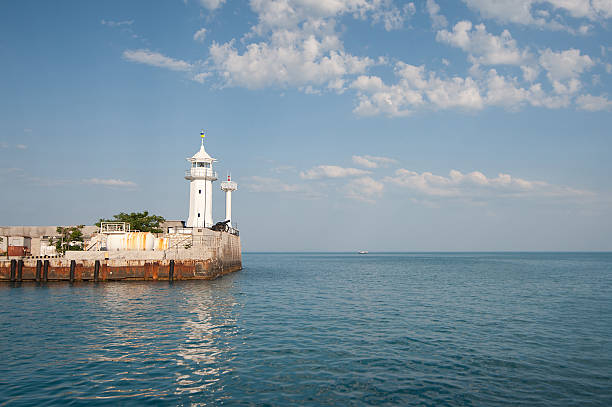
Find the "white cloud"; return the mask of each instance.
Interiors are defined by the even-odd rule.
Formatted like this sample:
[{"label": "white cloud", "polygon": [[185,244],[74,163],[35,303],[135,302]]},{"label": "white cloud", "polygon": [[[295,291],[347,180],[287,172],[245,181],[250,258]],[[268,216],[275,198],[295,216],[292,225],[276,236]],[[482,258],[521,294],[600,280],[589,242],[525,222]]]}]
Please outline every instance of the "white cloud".
[{"label": "white cloud", "polygon": [[491,105],[504,106],[510,108],[514,108],[520,106],[530,98],[530,92],[526,89],[520,88],[517,84],[517,80],[512,78],[509,79],[503,76],[498,75],[496,71],[493,68],[489,73],[487,80],[487,85],[486,102]]},{"label": "white cloud", "polygon": [[371,93],[381,91],[387,89],[387,86],[383,83],[382,79],[376,76],[367,76],[361,75],[350,85],[354,88],[362,91],[371,92]]},{"label": "white cloud", "polygon": [[212,11],[220,7],[224,4],[226,0],[199,0],[200,4],[205,8]]},{"label": "white cloud", "polygon": [[392,0],[382,0],[381,2],[384,6],[372,12],[372,19],[374,23],[382,22],[386,31],[390,31],[395,29],[399,29],[403,27],[405,20],[415,14],[416,8],[413,2],[405,4],[401,9],[394,5]]},{"label": "white cloud", "polygon": [[15,147],[18,149],[23,150],[27,149],[27,146],[23,144],[17,144]]},{"label": "white cloud", "polygon": [[272,172],[280,174],[281,173],[291,172],[295,172],[296,170],[296,168],[294,166],[290,165],[279,165],[279,166],[272,168],[271,169]]},{"label": "white cloud", "polygon": [[389,86],[383,84],[382,80],[377,77],[358,77],[351,86],[359,91],[359,103],[354,112],[360,115],[373,115],[384,114],[388,116],[404,116],[410,114],[415,107],[430,107],[436,109],[458,108],[472,110],[477,110],[483,108],[483,101],[480,91],[479,86],[474,79],[457,77],[441,78],[433,72],[426,72],[424,67],[411,65],[400,62],[395,67],[395,74],[399,79],[397,84]]},{"label": "white cloud", "polygon": [[612,18],[612,2],[609,0],[592,0],[593,9],[595,10],[597,14],[605,18]]},{"label": "white cloud", "polygon": [[101,22],[102,25],[106,25],[110,27],[114,27],[131,26],[134,22],[134,20],[115,21],[107,20],[102,19]]},{"label": "white cloud", "polygon": [[438,4],[433,0],[426,0],[426,9],[432,21],[432,25],[434,29],[445,27],[449,24],[448,23],[444,15],[439,14],[440,8]]},{"label": "white cloud", "polygon": [[612,17],[612,3],[608,0],[548,0],[548,2],[556,8],[566,10],[572,17],[579,18],[587,18],[593,20],[599,18],[608,18]]},{"label": "white cloud", "polygon": [[126,181],[119,179],[109,179],[93,178],[83,180],[83,184],[100,185],[112,187],[135,187],[136,185],[133,181]]},{"label": "white cloud", "polygon": [[[414,3],[408,3],[402,8],[390,0],[251,0],[249,4],[257,19],[249,32],[240,39],[223,43],[211,42],[208,61],[190,62],[169,57],[147,49],[127,50],[122,55],[127,60],[187,73],[189,79],[200,83],[211,82],[227,86],[239,86],[251,89],[270,87],[292,87],[309,94],[320,94],[331,91],[341,94],[349,89],[356,91],[355,113],[362,116],[383,115],[391,117],[407,116],[419,109],[458,109],[474,111],[490,106],[501,106],[512,111],[526,105],[557,108],[573,105],[583,86],[579,77],[595,65],[595,61],[575,48],[557,52],[547,49],[534,56],[528,48],[521,48],[507,29],[496,35],[488,32],[484,24],[473,25],[470,21],[459,21],[451,30],[439,29],[435,40],[465,50],[472,65],[466,76],[437,71],[429,71],[425,67],[399,62],[394,65],[395,83],[384,83],[381,77],[368,73],[373,66],[388,64],[388,58],[353,55],[345,50],[337,26],[341,18],[347,16],[360,19],[371,17],[373,23],[384,23],[386,29],[399,28],[407,17],[415,12]],[[504,0],[483,6],[492,13],[508,9],[532,19],[542,19],[547,25],[554,19],[546,9],[531,7],[536,3],[517,0],[512,7]],[[436,2],[429,0],[424,6],[438,28],[447,25]],[[523,72],[520,79],[507,68],[502,72],[481,69],[488,65],[514,65]],[[206,28],[194,33],[194,41],[205,39]],[[550,85],[537,82],[541,72],[546,72]],[[483,4],[480,0],[465,0],[472,8]],[[552,5],[553,0],[549,0],[549,8],[562,9],[561,0]],[[207,3],[214,9],[224,1],[215,1]],[[443,58],[441,62],[448,66],[450,62]],[[586,106],[582,98],[580,107]]]},{"label": "white cloud", "polygon": [[377,0],[373,1],[363,0],[252,0],[249,4],[258,17],[258,25],[254,27],[254,30],[260,33],[282,29],[294,29],[304,22],[319,24],[327,22],[331,19],[343,14],[353,14],[357,16],[364,17],[366,13],[385,7],[389,2]]},{"label": "white cloud", "polygon": [[[589,57],[576,48],[557,52],[547,49],[543,50],[537,59],[524,50],[520,49],[507,33],[497,37],[487,33],[483,25],[473,30],[470,22],[457,23],[452,32],[444,30],[438,31],[438,40],[457,46],[469,52],[473,63],[468,77],[448,77],[426,70],[424,66],[415,66],[400,62],[395,65],[396,84],[386,85],[380,77],[361,75],[351,83],[350,87],[358,91],[358,103],[353,112],[363,116],[383,115],[394,117],[406,116],[418,109],[453,109],[478,110],[490,106],[499,106],[512,110],[528,105],[556,109],[571,106],[583,86],[580,77],[596,63]],[[488,72],[481,70],[481,64],[515,64],[520,66],[524,82],[510,74],[502,75],[492,68]],[[546,71],[550,84],[549,91],[536,81],[541,70]],[[583,97],[578,107],[590,106]]]},{"label": "white cloud", "polygon": [[[592,20],[612,18],[612,2],[608,0],[498,0],[494,1],[488,0],[463,0],[469,7],[477,11],[485,18],[493,18],[503,22],[510,22],[520,24],[537,26],[552,29],[568,29],[558,21],[563,21],[563,14],[558,11],[564,12],[575,18],[586,18]],[[548,11],[552,7],[552,12]]]},{"label": "white cloud", "polygon": [[604,96],[593,96],[589,94],[579,96],[576,101],[579,108],[583,110],[591,111],[595,111],[612,110],[612,101],[608,100],[608,98]]},{"label": "white cloud", "polygon": [[491,69],[487,75],[485,87],[486,91],[485,101],[486,105],[495,106],[501,106],[511,110],[516,110],[520,107],[525,104],[538,107],[555,108],[560,108],[569,106],[571,100],[567,92],[559,92],[562,94],[552,95],[545,92],[542,88],[541,84],[533,84],[526,88],[519,87],[517,78],[500,76],[495,69]]},{"label": "white cloud", "polygon": [[371,203],[375,202],[375,198],[382,196],[384,188],[384,184],[368,176],[365,177],[357,178],[350,181],[344,188],[347,197],[349,198]]},{"label": "white cloud", "polygon": [[571,95],[577,93],[583,85],[578,78],[595,64],[588,55],[581,55],[581,51],[577,49],[572,49],[556,52],[549,49],[541,51],[538,60],[526,50],[521,50],[506,29],[498,36],[487,33],[486,28],[483,24],[478,25],[473,28],[470,21],[461,21],[456,24],[451,32],[444,30],[438,31],[436,38],[438,42],[443,42],[457,47],[469,53],[469,60],[474,64],[470,70],[471,74],[480,79],[479,83],[481,90],[486,89],[487,96],[486,103],[493,105],[502,105],[514,110],[526,101],[534,105],[550,107],[563,107],[569,105],[570,99],[566,97],[560,97],[546,96],[540,84],[533,84],[529,89],[518,86],[518,79],[510,76],[500,76],[493,69],[483,83],[483,73],[480,69],[480,65],[519,65],[522,71],[524,80],[532,84],[537,78],[541,69],[545,70],[555,95]]},{"label": "white cloud", "polygon": [[[376,62],[370,58],[352,55],[345,51],[336,29],[336,22],[341,15],[348,14],[364,19],[367,13],[383,12],[391,10],[392,15],[378,14],[379,21],[386,21],[388,28],[396,28],[398,20],[393,18],[393,3],[386,0],[369,1],[365,0],[251,0],[250,5],[257,16],[257,24],[251,27],[251,32],[241,39],[245,47],[233,40],[222,44],[214,42],[210,48],[210,61],[213,68],[219,75],[224,84],[230,86],[241,86],[253,89],[269,86],[293,86],[313,94],[328,89],[341,93],[344,89],[342,84],[347,76],[362,74]],[[247,42],[252,38],[257,36],[264,37],[261,41]]]},{"label": "white cloud", "polygon": [[525,81],[532,82],[536,80],[539,75],[540,71],[538,66],[521,65],[521,69],[523,73],[523,77]]},{"label": "white cloud", "polygon": [[[191,79],[201,83],[214,73],[224,86],[238,86],[254,89],[266,87],[294,87],[306,93],[318,94],[324,91],[345,92],[345,83],[377,63],[371,58],[352,55],[346,52],[336,30],[336,21],[341,15],[349,14],[357,18],[364,18],[369,12],[385,23],[388,29],[396,28],[400,21],[394,18],[396,6],[389,0],[327,0],[323,1],[305,0],[252,0],[249,4],[257,16],[257,22],[240,42],[234,40],[224,43],[213,42],[209,48],[206,72],[199,72],[202,64],[194,65],[186,61],[178,60],[147,50],[127,50],[123,57],[132,61],[179,71],[192,71]],[[401,19],[415,8],[409,5],[398,11]],[[194,35],[194,40],[202,39],[203,30]],[[261,36],[262,40],[249,42],[250,38]],[[214,2],[209,9],[218,6],[221,2]]]},{"label": "white cloud", "polygon": [[519,65],[524,63],[530,56],[527,50],[520,50],[508,30],[504,30],[499,37],[487,32],[484,24],[480,24],[473,27],[471,21],[460,21],[453,28],[452,32],[445,30],[437,31],[436,40],[457,47],[470,54],[470,60],[474,63],[489,65],[499,64],[514,65]]},{"label": "white cloud", "polygon": [[291,38],[292,43],[278,43],[274,41],[270,44],[263,42],[249,44],[245,52],[240,54],[232,43],[218,44],[214,42],[210,49],[210,54],[213,62],[227,85],[242,86],[252,89],[268,86],[300,86],[333,84],[346,75],[362,73],[375,62],[368,57],[362,58],[337,50],[337,37],[326,37],[320,40],[313,35],[305,38]]},{"label": "white cloud", "polygon": [[377,168],[378,164],[375,162],[367,159],[367,158],[360,156],[352,156],[352,161],[357,165],[367,168]]},{"label": "white cloud", "polygon": [[532,24],[543,25],[547,22],[544,18],[534,19],[531,12],[531,7],[534,0],[500,0],[496,1],[482,0],[463,0],[469,7],[480,12],[483,17],[494,18],[504,22],[512,22],[522,24]]},{"label": "white cloud", "polygon": [[196,74],[191,78],[194,82],[195,81],[202,84],[203,83],[207,80],[206,79],[212,75],[210,72],[203,72],[201,73]]},{"label": "white cloud", "polygon": [[367,168],[377,168],[380,166],[386,166],[396,164],[397,160],[391,158],[385,157],[373,156],[367,155],[363,156],[353,155],[352,160],[355,164]]},{"label": "white cloud", "polygon": [[545,49],[541,54],[539,60],[540,64],[547,72],[547,76],[551,82],[560,81],[577,78],[585,71],[591,68],[594,64],[593,60],[587,55],[581,55],[581,51],[577,49],[570,49],[559,52],[555,52],[549,49]]},{"label": "white cloud", "polygon": [[191,64],[185,61],[171,58],[156,52],[150,51],[146,49],[139,49],[137,50],[127,50],[123,52],[123,56],[126,60],[172,70],[177,71],[190,71],[193,67]]},{"label": "white cloud", "polygon": [[500,173],[496,178],[489,178],[481,172],[476,171],[465,174],[455,170],[451,170],[448,177],[433,174],[429,172],[420,173],[404,169],[398,169],[393,176],[385,177],[383,182],[406,188],[420,195],[449,198],[487,196],[513,197],[536,196],[549,196],[556,197],[593,195],[588,191],[578,190],[563,186],[557,186],[541,181],[531,181],[513,177],[508,174]]},{"label": "white cloud", "polygon": [[249,182],[246,186],[247,189],[254,192],[298,192],[303,188],[299,185],[295,184],[289,184],[285,183],[280,180],[275,178],[257,176],[253,176],[248,178]]},{"label": "white cloud", "polygon": [[200,28],[195,34],[194,32],[193,39],[196,41],[203,42],[206,37],[207,30],[205,29],[207,28]]},{"label": "white cloud", "polygon": [[328,178],[341,178],[355,176],[360,176],[370,174],[370,171],[353,168],[347,168],[331,165],[320,165],[306,171],[299,172],[302,179],[306,179],[310,180]]},{"label": "white cloud", "polygon": [[246,179],[245,188],[251,192],[262,193],[280,193],[295,194],[304,199],[319,199],[325,196],[325,194],[321,188],[309,185],[304,185],[288,183],[276,178],[256,176],[251,176]]}]

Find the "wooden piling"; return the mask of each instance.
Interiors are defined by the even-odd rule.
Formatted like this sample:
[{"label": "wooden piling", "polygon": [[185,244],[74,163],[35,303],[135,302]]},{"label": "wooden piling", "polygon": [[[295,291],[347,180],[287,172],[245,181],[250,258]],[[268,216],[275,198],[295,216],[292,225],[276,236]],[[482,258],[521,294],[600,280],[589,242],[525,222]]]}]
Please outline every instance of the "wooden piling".
[{"label": "wooden piling", "polygon": [[175,262],[174,260],[170,260],[169,267],[169,276],[168,278],[171,283],[174,279],[174,272]]},{"label": "wooden piling", "polygon": [[95,283],[99,282],[99,278],[100,262],[99,260],[95,260],[94,271],[94,275],[93,280]]},{"label": "wooden piling", "polygon": [[15,282],[16,267],[16,263],[17,263],[15,259],[12,259],[10,263],[10,280],[11,282]]},{"label": "wooden piling", "polygon": [[17,280],[18,282],[22,282],[23,266],[24,264],[23,260],[18,260],[17,265]]},{"label": "wooden piling", "polygon": [[75,272],[76,262],[75,260],[71,260],[70,265],[70,275],[69,280],[72,284],[74,282],[75,278]]},{"label": "wooden piling", "polygon": [[40,282],[41,280],[42,262],[41,260],[37,260],[36,265],[36,276],[35,278],[36,282]]},{"label": "wooden piling", "polygon": [[43,271],[43,282],[48,282],[48,278],[49,264],[50,264],[49,260],[44,260]]}]

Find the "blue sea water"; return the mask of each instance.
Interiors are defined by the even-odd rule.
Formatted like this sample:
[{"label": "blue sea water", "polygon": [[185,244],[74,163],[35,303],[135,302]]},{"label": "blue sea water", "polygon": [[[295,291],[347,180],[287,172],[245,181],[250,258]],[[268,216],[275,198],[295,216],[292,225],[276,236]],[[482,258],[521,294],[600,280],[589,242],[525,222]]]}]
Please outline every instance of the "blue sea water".
[{"label": "blue sea water", "polygon": [[248,253],[243,255],[244,270],[211,282],[101,283],[0,284],[0,405],[230,405],[451,405],[612,406],[612,253],[503,253],[325,254],[288,254]]}]

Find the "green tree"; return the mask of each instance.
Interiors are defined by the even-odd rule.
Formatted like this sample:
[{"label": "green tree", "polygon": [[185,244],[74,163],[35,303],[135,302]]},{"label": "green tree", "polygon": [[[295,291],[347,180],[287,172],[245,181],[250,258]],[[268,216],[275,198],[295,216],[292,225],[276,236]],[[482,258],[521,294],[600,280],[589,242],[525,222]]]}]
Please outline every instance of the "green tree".
[{"label": "green tree", "polygon": [[122,212],[113,216],[113,219],[100,219],[96,224],[96,226],[100,226],[102,222],[125,222],[130,224],[132,230],[138,230],[144,232],[161,233],[163,232],[159,225],[166,221],[162,216],[150,215],[148,211],[142,212],[133,212],[129,214]]},{"label": "green tree", "polygon": [[83,251],[84,240],[82,231],[83,225],[77,225],[79,226],[65,227],[57,227],[56,232],[60,235],[49,239],[49,244],[54,244],[58,253],[63,254],[67,251]]}]

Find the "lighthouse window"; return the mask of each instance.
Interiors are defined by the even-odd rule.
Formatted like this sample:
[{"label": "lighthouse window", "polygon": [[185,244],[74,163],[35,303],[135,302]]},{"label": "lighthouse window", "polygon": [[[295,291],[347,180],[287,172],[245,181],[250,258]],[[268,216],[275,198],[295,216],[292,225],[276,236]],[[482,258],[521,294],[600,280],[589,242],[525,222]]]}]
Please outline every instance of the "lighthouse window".
[{"label": "lighthouse window", "polygon": [[200,213],[198,213],[198,217],[200,217]]},{"label": "lighthouse window", "polygon": [[199,194],[201,194],[201,192],[203,191],[199,190]]}]

